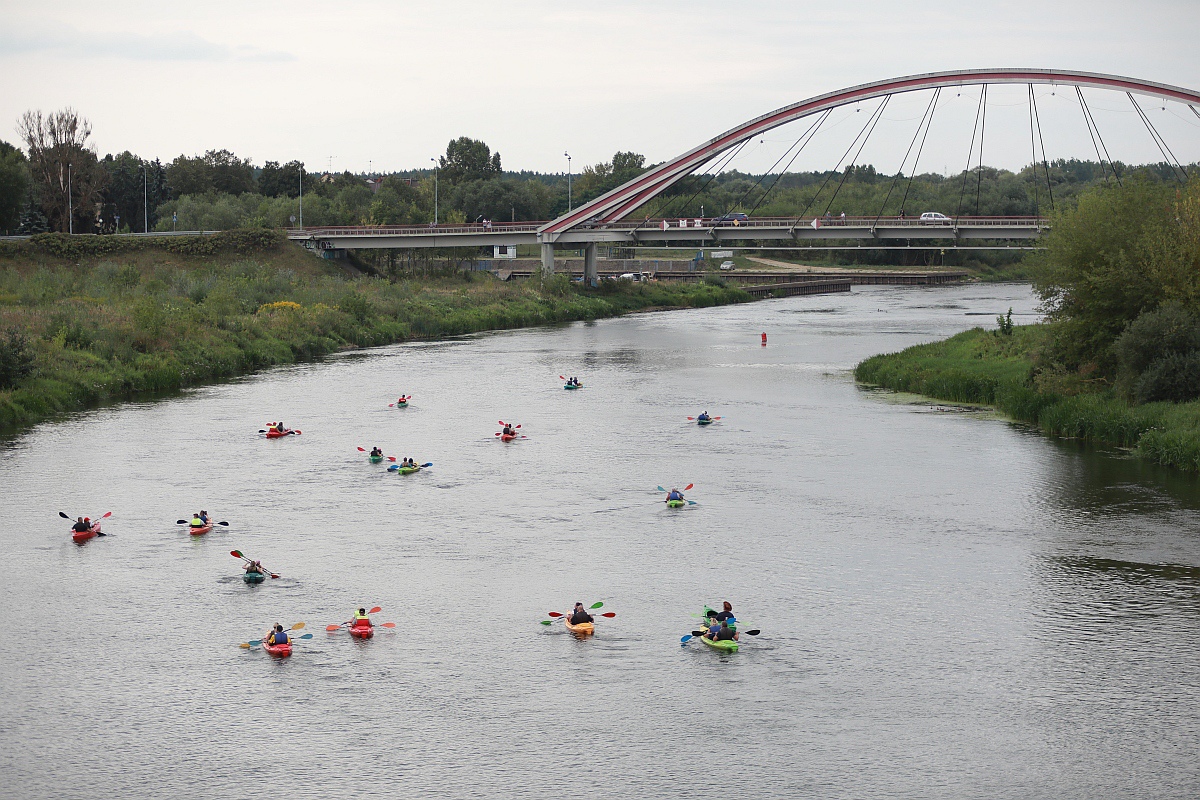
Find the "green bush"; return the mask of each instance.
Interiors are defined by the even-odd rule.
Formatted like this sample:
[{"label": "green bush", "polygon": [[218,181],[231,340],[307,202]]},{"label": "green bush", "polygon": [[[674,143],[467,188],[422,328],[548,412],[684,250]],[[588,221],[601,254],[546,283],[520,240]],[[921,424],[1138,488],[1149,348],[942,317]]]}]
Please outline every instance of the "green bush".
[{"label": "green bush", "polygon": [[0,388],[10,388],[33,373],[35,357],[27,337],[15,328],[9,328],[0,339]]}]

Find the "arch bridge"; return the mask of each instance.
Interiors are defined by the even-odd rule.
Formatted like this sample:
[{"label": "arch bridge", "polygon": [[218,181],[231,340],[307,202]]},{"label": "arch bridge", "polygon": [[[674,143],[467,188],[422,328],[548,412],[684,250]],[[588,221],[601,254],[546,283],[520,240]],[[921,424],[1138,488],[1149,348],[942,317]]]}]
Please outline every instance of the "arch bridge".
[{"label": "arch bridge", "polygon": [[[633,211],[672,186],[759,135],[788,123],[825,114],[841,106],[918,91],[954,87],[1025,84],[1030,86],[1031,117],[1037,112],[1032,85],[1051,85],[1125,92],[1143,119],[1166,158],[1168,150],[1132,95],[1168,99],[1186,104],[1199,119],[1200,92],[1163,84],[1107,74],[1040,69],[988,69],[941,72],[901,77],[856,86],[802,100],[736,126],[551,221],[542,223],[296,229],[288,232],[292,239],[315,240],[319,246],[345,248],[485,246],[507,244],[540,244],[543,271],[554,272],[554,249],[584,249],[585,279],[594,282],[597,272],[597,242],[633,244],[684,241],[706,246],[741,240],[769,241],[815,239],[902,240],[916,239],[951,244],[964,239],[1035,239],[1047,227],[1045,218],[957,216],[926,225],[920,219],[878,216],[831,219],[827,217],[805,215],[795,218],[685,218],[629,220]],[[1048,170],[1043,146],[1041,163]]]}]

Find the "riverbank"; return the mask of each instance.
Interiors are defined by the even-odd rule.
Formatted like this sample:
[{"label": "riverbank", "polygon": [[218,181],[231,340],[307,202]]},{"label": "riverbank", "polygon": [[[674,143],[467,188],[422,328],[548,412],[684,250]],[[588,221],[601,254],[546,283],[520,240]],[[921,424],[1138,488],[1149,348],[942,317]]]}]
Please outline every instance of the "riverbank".
[{"label": "riverbank", "polygon": [[1049,329],[1046,325],[1015,326],[1011,336],[976,328],[938,342],[911,347],[897,353],[878,355],[864,360],[855,369],[855,377],[860,382],[946,401],[992,406],[1014,420],[1030,423],[1051,435],[1128,448],[1152,462],[1194,472],[1200,471],[1200,401],[1179,404],[1162,402],[1133,405],[1106,388],[1075,385],[1060,392],[1038,384],[1037,357],[1047,341]]},{"label": "riverbank", "polygon": [[462,272],[393,281],[348,275],[341,265],[313,257],[271,231],[247,231],[211,237],[181,237],[157,243],[145,239],[48,236],[0,247],[0,432],[10,433],[59,414],[155,393],[163,393],[350,348],[609,317],[650,308],[698,308],[752,300],[740,289],[704,283],[682,284],[606,282],[598,289],[586,289],[562,277],[502,283],[486,273]]}]

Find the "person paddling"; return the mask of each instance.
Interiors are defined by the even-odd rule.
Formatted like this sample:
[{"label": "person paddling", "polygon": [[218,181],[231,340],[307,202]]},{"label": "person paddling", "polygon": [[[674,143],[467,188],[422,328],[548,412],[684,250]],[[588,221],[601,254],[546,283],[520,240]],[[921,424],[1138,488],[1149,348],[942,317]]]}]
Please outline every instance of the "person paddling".
[{"label": "person paddling", "polygon": [[383,456],[383,451],[377,446],[372,448],[370,452],[370,456],[374,458]]},{"label": "person paddling", "polygon": [[210,518],[206,510],[201,510],[199,517],[204,525],[208,525],[210,521]]},{"label": "person paddling", "polygon": [[569,620],[572,625],[595,622],[593,616],[589,614],[581,602],[577,602],[574,607]]},{"label": "person paddling", "polygon": [[502,435],[515,436],[515,432],[510,424],[505,424],[502,430]]},{"label": "person paddling", "polygon": [[733,625],[731,620],[725,620],[720,623],[720,628],[712,638],[716,641],[726,641],[730,640],[737,641],[738,635]]},{"label": "person paddling", "polygon": [[711,418],[706,411],[702,411],[700,415],[696,418],[700,421],[707,421],[711,419]]},{"label": "person paddling", "polygon": [[269,631],[266,640],[269,645],[276,646],[289,643],[289,638],[287,633],[281,624],[277,623],[273,629]]},{"label": "person paddling", "polygon": [[72,526],[72,531],[82,533],[87,532],[91,527],[85,522],[83,517],[78,517],[76,522]]},{"label": "person paddling", "polygon": [[365,608],[359,608],[355,614],[351,625],[355,628],[368,628],[373,627]]},{"label": "person paddling", "polygon": [[203,511],[199,514],[194,515],[190,522],[190,527],[194,529],[203,527],[207,524],[203,518]]},{"label": "person paddling", "polygon": [[709,617],[716,620],[718,622],[722,622],[735,619],[730,601],[723,601],[723,610],[719,612],[709,610]]},{"label": "person paddling", "polygon": [[249,561],[244,568],[245,573],[255,573],[263,575],[267,574],[261,566],[260,561]]},{"label": "person paddling", "polygon": [[672,488],[668,494],[665,502],[678,501],[682,501],[685,499],[683,493],[676,488]]}]

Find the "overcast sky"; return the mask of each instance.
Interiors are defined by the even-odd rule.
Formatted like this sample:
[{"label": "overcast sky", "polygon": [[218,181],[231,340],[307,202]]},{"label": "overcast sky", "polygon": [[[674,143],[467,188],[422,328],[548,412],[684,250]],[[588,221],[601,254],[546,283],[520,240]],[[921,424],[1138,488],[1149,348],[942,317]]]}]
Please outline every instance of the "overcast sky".
[{"label": "overcast sky", "polygon": [[[813,95],[889,77],[940,70],[1014,66],[1105,72],[1200,89],[1200,0],[1162,1],[872,2],[601,0],[456,1],[350,0],[206,0],[190,3],[59,0],[41,3],[0,0],[0,138],[16,143],[15,121],[24,110],[73,107],[92,121],[98,153],[124,151],[165,159],[222,147],[255,161],[301,159],[310,168],[362,171],[424,167],[457,135],[482,139],[502,154],[504,168],[564,172],[569,150],[575,171],[624,149],[641,152],[652,162],[667,159],[745,120]],[[1124,96],[1096,92],[1093,109],[1114,158],[1133,162],[1160,159]],[[1030,160],[1027,113],[1020,95],[995,94],[984,162],[1016,167]],[[976,95],[969,93],[939,117],[922,168],[956,171],[966,159]],[[1060,92],[1046,98],[1048,156],[1093,157],[1077,103]],[[928,97],[894,102],[865,160],[894,171]],[[873,105],[830,119],[831,134],[795,167],[833,166]],[[1183,106],[1164,112],[1151,100],[1175,153],[1183,160],[1200,160],[1200,122]],[[782,129],[751,148],[734,167],[765,169],[801,132]]]}]

